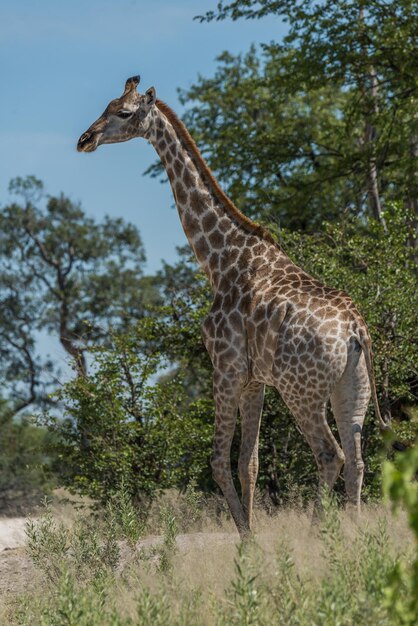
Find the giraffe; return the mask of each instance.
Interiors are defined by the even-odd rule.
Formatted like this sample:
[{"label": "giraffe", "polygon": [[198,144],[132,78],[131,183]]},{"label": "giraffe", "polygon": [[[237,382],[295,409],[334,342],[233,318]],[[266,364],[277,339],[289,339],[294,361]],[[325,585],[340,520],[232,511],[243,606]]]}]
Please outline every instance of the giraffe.
[{"label": "giraffe", "polygon": [[[155,147],[169,179],[184,231],[197,260],[209,279],[213,293],[213,305],[202,325],[203,339],[213,364],[213,389],[215,408],[215,428],[211,463],[214,479],[222,490],[239,533],[244,538],[251,534],[253,501],[258,469],[258,444],[265,385],[275,386],[292,413],[314,455],[319,473],[319,485],[332,488],[344,464],[344,478],[348,501],[359,511],[364,467],[361,449],[362,426],[371,394],[381,429],[387,428],[379,412],[373,369],[371,342],[365,322],[346,293],[325,286],[294,264],[265,229],[248,218],[237,208],[222,190],[183,123],[167,104],[156,98],[155,88],[151,87],[143,94],[138,93],[139,76],[127,79],[122,96],[111,101],[103,113],[78,140],[77,149],[81,152],[93,152],[101,144],[121,142],[142,136]],[[230,451],[239,410],[241,420],[241,440],[238,467],[241,495],[239,499],[232,477]],[[326,419],[326,406],[330,399],[342,446],[332,434]]]}]

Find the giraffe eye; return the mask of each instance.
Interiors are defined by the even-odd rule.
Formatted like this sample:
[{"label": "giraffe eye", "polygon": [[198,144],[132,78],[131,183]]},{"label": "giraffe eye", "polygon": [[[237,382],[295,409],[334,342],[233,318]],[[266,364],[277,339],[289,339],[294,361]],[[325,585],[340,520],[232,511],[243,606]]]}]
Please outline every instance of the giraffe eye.
[{"label": "giraffe eye", "polygon": [[133,112],[130,111],[126,111],[122,110],[117,113],[117,116],[122,119],[127,119],[132,116]]}]

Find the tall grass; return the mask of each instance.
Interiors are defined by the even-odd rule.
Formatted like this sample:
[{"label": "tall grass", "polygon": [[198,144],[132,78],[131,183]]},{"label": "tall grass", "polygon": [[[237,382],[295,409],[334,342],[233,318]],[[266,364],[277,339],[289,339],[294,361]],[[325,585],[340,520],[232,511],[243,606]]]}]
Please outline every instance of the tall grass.
[{"label": "tall grass", "polygon": [[9,625],[134,626],[197,626],[201,625],[238,626],[396,626],[400,624],[387,601],[387,589],[396,564],[411,558],[413,541],[404,518],[396,519],[382,506],[366,507],[359,524],[355,523],[331,501],[325,503],[324,519],[316,526],[312,526],[309,513],[297,508],[282,510],[272,517],[258,510],[256,540],[241,545],[230,521],[219,526],[217,520],[204,514],[212,507],[190,488],[185,497],[163,500],[151,516],[147,527],[122,494],[99,517],[79,513],[69,525],[55,519],[48,505],[40,517],[27,525],[27,552],[41,575],[25,595],[16,597],[6,619]]}]

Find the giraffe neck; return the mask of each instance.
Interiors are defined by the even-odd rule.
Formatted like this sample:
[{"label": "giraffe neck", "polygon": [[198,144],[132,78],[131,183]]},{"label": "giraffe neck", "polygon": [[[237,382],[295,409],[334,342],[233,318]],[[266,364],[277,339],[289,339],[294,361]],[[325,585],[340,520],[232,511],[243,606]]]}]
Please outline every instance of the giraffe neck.
[{"label": "giraffe neck", "polygon": [[235,246],[241,247],[254,245],[261,239],[273,246],[274,242],[268,233],[244,216],[232,203],[223,192],[214,178],[195,144],[183,124],[165,104],[158,101],[153,113],[154,118],[146,137],[156,150],[166,170],[170,182],[185,234],[200,265],[207,275],[213,286],[217,285],[228,265],[228,252]]}]

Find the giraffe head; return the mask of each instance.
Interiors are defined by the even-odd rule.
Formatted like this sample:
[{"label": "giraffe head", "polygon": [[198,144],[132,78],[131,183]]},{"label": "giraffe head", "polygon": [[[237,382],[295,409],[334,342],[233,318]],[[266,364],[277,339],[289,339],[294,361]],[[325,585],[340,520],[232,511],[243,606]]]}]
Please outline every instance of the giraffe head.
[{"label": "giraffe head", "polygon": [[150,112],[156,101],[155,89],[151,87],[142,96],[136,89],[140,79],[139,75],[127,79],[122,96],[111,101],[101,116],[81,136],[77,144],[77,151],[82,152],[93,152],[101,144],[127,141],[135,137],[143,137],[150,125],[151,121]]}]

